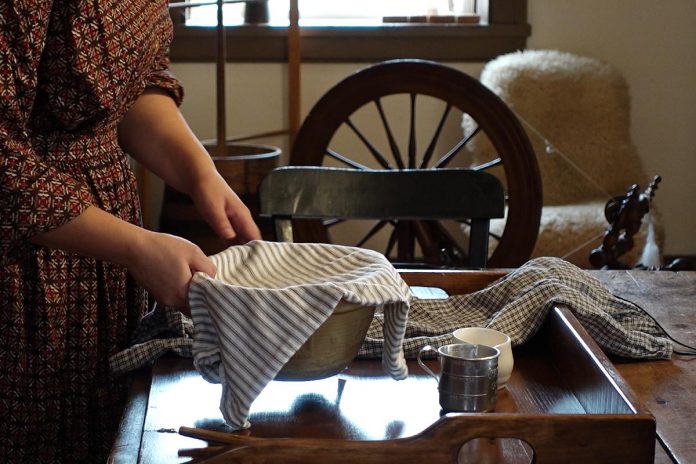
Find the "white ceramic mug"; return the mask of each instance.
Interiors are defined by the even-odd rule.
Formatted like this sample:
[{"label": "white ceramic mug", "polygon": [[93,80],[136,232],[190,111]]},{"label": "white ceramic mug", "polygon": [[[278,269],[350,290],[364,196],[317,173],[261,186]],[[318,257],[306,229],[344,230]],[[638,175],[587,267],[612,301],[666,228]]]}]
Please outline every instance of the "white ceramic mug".
[{"label": "white ceramic mug", "polygon": [[498,363],[498,380],[497,382],[498,388],[502,388],[509,379],[512,372],[514,363],[511,346],[511,340],[509,336],[493,329],[476,327],[468,327],[455,330],[452,335],[454,343],[462,343],[477,344],[489,346],[496,348],[500,351],[500,355]]}]

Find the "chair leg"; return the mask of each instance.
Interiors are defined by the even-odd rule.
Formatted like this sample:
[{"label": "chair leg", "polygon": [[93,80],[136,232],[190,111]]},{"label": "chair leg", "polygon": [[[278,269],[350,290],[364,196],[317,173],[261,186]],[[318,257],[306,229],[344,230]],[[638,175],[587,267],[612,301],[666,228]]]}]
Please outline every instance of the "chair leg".
[{"label": "chair leg", "polygon": [[476,268],[484,268],[487,266],[489,237],[489,219],[472,219],[471,224],[469,250],[470,266]]},{"label": "chair leg", "polygon": [[292,220],[285,218],[282,219],[278,218],[274,218],[276,239],[281,242],[293,242]]}]

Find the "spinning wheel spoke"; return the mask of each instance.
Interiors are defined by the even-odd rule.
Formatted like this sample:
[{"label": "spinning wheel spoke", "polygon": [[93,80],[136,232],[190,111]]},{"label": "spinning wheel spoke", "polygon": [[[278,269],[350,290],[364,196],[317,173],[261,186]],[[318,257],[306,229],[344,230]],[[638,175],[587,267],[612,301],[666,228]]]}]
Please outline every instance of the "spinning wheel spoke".
[{"label": "spinning wheel spoke", "polygon": [[389,256],[396,245],[399,250],[397,260],[402,261],[407,259],[413,263],[417,244],[421,249],[424,263],[437,264],[454,265],[460,265],[466,262],[468,251],[438,221],[400,221],[390,237],[386,249],[385,256]]},{"label": "spinning wheel spoke", "polygon": [[494,239],[495,240],[499,242],[502,238],[502,236],[500,235],[489,231],[488,236],[489,234],[489,237]]},{"label": "spinning wheel spoke", "polygon": [[322,220],[322,225],[325,227],[332,227],[342,223],[346,221],[343,219],[333,218],[331,219],[326,219]]},{"label": "spinning wheel spoke", "polygon": [[[502,236],[493,232],[488,231],[488,235],[490,239],[491,238],[499,242],[502,238]],[[471,221],[467,220],[459,220],[461,221],[456,221],[462,224],[464,224],[468,226],[471,226]]]},{"label": "spinning wheel spoke", "polygon": [[445,227],[439,222],[433,222],[432,224],[438,235],[440,252],[446,253],[448,259],[452,260],[451,264],[461,264],[468,255],[468,249],[464,248],[461,243],[457,241]]},{"label": "spinning wheel spoke", "polygon": [[477,126],[475,130],[470,134],[462,139],[447,153],[435,163],[432,167],[434,169],[445,168],[449,163],[461,150],[480,130],[480,126]]},{"label": "spinning wheel spoke", "polygon": [[471,168],[472,169],[478,171],[483,171],[494,168],[494,167],[502,165],[502,160],[500,157],[490,161]]},{"label": "spinning wheel spoke", "polygon": [[420,169],[426,168],[432,157],[437,141],[438,141],[448,115],[452,107],[452,105],[448,103],[440,119],[436,129],[430,142],[425,152],[422,160],[419,166]]},{"label": "spinning wheel spoke", "polygon": [[366,170],[370,169],[368,167],[330,149],[326,149],[325,153],[329,157],[338,161],[354,169]]},{"label": "spinning wheel spoke", "polygon": [[385,131],[392,154],[399,169],[405,169],[405,166],[403,162],[399,148],[387,119],[383,108],[380,99],[376,99],[373,101],[376,106]]},{"label": "spinning wheel spoke", "polygon": [[393,169],[388,162],[381,153],[362,133],[352,122],[350,119],[346,119],[346,123],[353,131],[363,143],[367,148],[373,156],[376,161],[385,169]]},{"label": "spinning wheel spoke", "polygon": [[360,247],[366,243],[366,242],[387,225],[390,221],[379,221],[373,225],[366,235],[354,246]]},{"label": "spinning wheel spoke", "polygon": [[409,161],[407,166],[411,169],[414,169],[416,166],[416,126],[415,121],[416,99],[416,94],[411,92],[410,97],[410,127],[409,134],[408,157]]},{"label": "spinning wheel spoke", "polygon": [[421,248],[425,262],[439,262],[441,258],[439,242],[432,229],[432,224],[428,221],[414,221],[413,227],[415,239]]},{"label": "spinning wheel spoke", "polygon": [[396,235],[397,230],[394,223],[390,221],[390,223],[395,226],[394,227],[390,235],[387,243],[385,252],[385,256],[388,257],[390,256],[396,244]]}]

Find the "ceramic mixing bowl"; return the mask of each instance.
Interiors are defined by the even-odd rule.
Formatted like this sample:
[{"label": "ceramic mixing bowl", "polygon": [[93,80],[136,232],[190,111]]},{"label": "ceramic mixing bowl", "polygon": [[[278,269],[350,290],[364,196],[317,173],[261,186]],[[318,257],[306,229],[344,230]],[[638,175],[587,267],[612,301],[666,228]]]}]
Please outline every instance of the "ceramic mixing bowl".
[{"label": "ceramic mixing bowl", "polygon": [[300,348],[276,376],[276,380],[314,380],[332,376],[343,370],[356,356],[365,339],[366,334],[374,315],[375,307],[362,305],[340,301],[334,311]]}]

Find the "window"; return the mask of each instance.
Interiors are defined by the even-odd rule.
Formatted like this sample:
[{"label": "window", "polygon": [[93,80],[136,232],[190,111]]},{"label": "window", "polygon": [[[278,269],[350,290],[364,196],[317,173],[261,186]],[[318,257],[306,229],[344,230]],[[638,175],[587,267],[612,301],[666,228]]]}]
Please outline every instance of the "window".
[{"label": "window", "polygon": [[[321,0],[299,0],[301,18],[302,60],[306,62],[369,62],[394,58],[419,58],[443,61],[485,61],[501,54],[524,48],[531,30],[527,20],[527,0],[352,0],[348,2]],[[285,61],[287,57],[287,33],[289,0],[269,0],[269,24],[244,24],[244,3],[231,3],[224,5],[228,61],[264,62]],[[215,61],[216,5],[206,5],[184,9],[171,9],[175,25],[175,37],[170,56],[173,61],[206,62]],[[438,15],[474,11],[481,16],[481,21],[474,24],[440,23],[384,23],[383,16],[423,16],[437,12]]]},{"label": "window", "polygon": [[[353,0],[349,2],[342,2],[322,0],[300,0],[300,8],[302,12],[300,23],[302,27],[323,26],[366,27],[383,25],[383,17],[403,17],[433,14],[441,15],[474,14],[477,6],[475,0]],[[216,5],[207,5],[189,9],[185,22],[187,26],[215,26],[217,21]],[[268,0],[269,26],[288,27],[289,0]],[[223,7],[225,25],[232,26],[244,24],[244,15],[245,3],[227,4]]]}]

